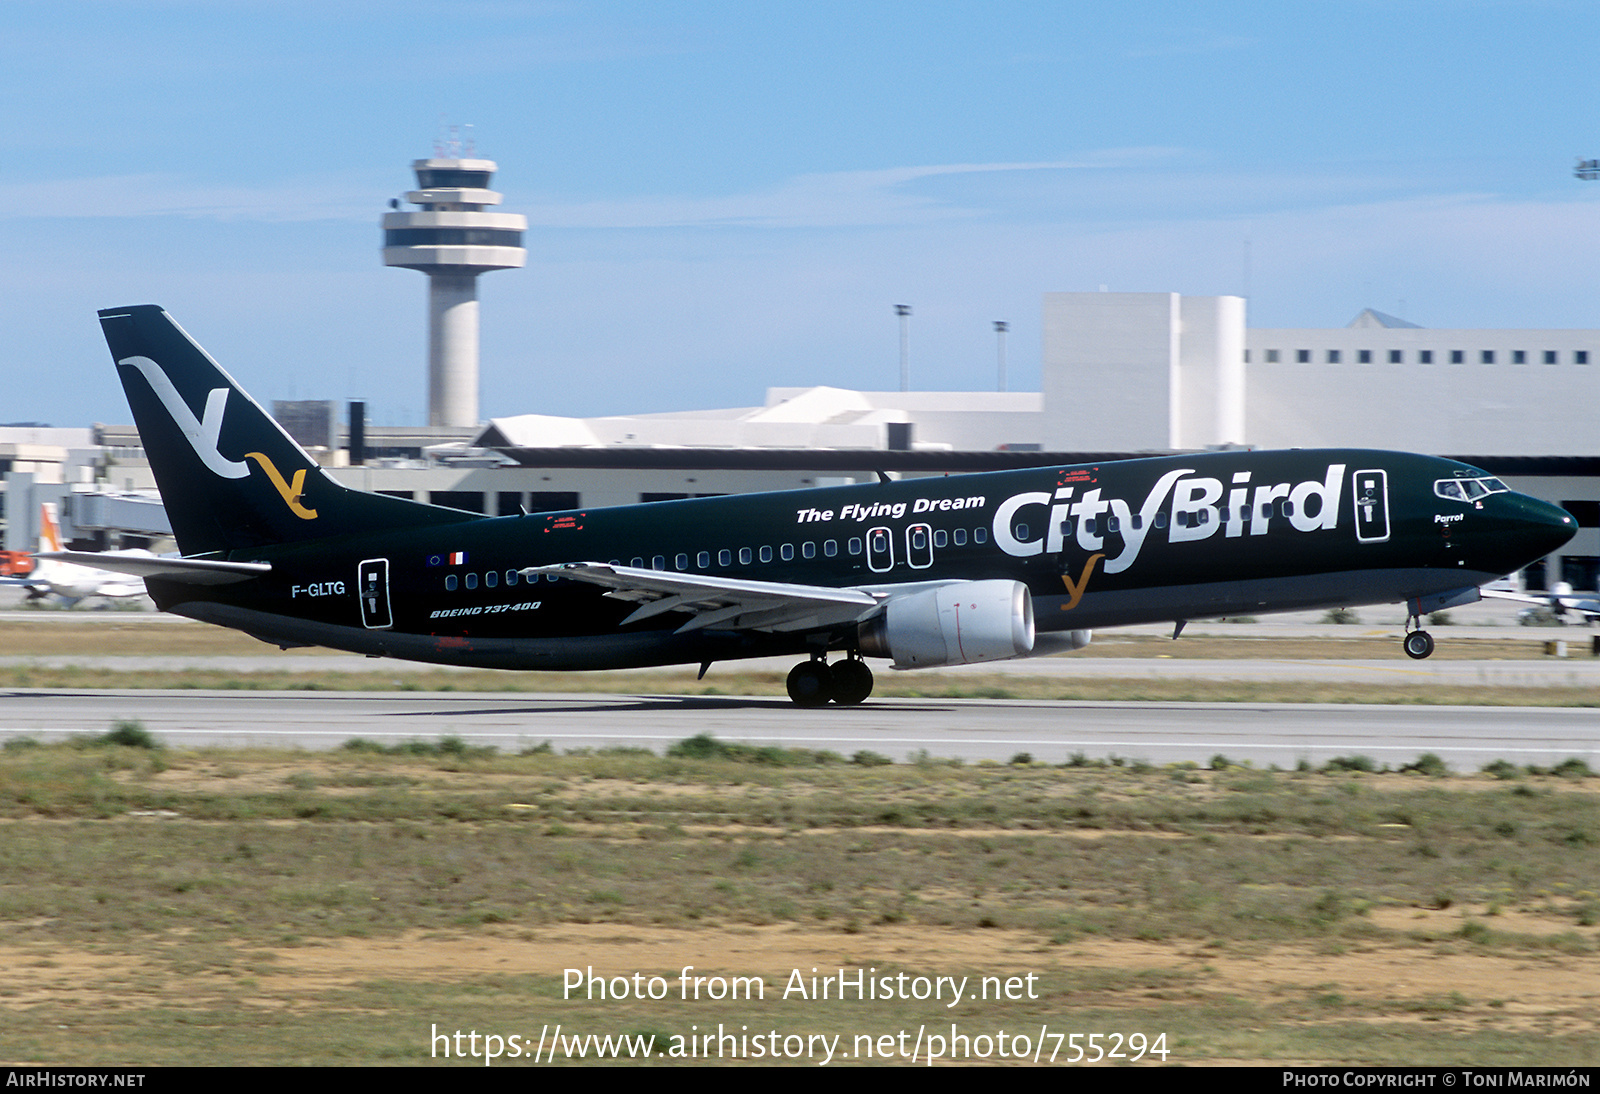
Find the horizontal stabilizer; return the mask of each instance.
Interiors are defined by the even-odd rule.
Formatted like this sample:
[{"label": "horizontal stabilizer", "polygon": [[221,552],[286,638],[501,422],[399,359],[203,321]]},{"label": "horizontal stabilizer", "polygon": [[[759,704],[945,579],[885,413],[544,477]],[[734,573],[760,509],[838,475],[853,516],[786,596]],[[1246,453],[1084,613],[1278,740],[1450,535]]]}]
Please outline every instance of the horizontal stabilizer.
[{"label": "horizontal stabilizer", "polygon": [[256,562],[238,562],[128,555],[88,552],[58,551],[38,553],[36,558],[57,560],[75,565],[128,574],[142,578],[156,577],[196,585],[218,585],[239,582],[263,576],[271,571],[271,564]]}]

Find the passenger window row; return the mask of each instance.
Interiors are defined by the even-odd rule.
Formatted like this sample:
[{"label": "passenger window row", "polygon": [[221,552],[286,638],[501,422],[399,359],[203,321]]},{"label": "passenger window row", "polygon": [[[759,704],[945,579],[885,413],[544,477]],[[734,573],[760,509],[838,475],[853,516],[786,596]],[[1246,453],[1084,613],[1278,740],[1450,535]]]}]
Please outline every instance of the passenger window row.
[{"label": "passenger window row", "polygon": [[[715,553],[718,568],[732,567],[736,556],[740,566],[773,562],[775,558],[784,562],[794,561],[797,551],[796,544],[786,543],[775,548],[769,545],[757,548],[721,549]],[[485,573],[447,574],[444,579],[445,591],[471,590],[496,588],[502,580],[502,575],[494,570]],[[987,531],[980,527],[969,531],[965,528],[932,530],[932,547],[965,546],[969,542],[980,545],[987,542]],[[820,551],[823,558],[838,557],[840,542],[830,539],[821,542],[807,541],[798,545],[798,554],[803,560],[815,559]],[[641,556],[633,557],[626,565],[639,569],[648,568],[665,572],[668,568],[666,555],[656,555],[647,560]],[[911,530],[911,547],[918,553],[927,552],[928,527],[919,524]],[[862,537],[853,537],[847,540],[844,549],[849,556],[861,556],[866,550]],[[710,570],[712,565],[712,551],[702,549],[694,556],[695,569]],[[690,554],[681,552],[672,557],[673,570],[690,571]],[[506,570],[503,576],[505,586],[516,586],[522,579],[519,570]],[[552,582],[561,580],[556,574],[546,574],[546,580]],[[537,584],[538,576],[526,578],[528,584]],[[621,559],[611,559],[610,565],[623,565]]]}]

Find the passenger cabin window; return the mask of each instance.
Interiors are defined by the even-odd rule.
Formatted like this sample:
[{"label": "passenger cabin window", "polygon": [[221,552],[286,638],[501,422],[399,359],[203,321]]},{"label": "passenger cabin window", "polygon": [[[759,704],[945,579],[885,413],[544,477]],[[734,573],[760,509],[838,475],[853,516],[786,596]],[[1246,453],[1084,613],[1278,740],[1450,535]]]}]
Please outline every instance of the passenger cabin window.
[{"label": "passenger cabin window", "polygon": [[453,574],[445,576],[444,585],[446,591],[456,591],[457,587],[457,576]]},{"label": "passenger cabin window", "polygon": [[696,564],[698,568],[705,569],[710,567],[710,551],[699,551],[696,557]]},{"label": "passenger cabin window", "polygon": [[957,528],[952,531],[953,541],[956,546],[965,546],[967,542],[967,530],[963,528]]},{"label": "passenger cabin window", "polygon": [[484,576],[484,583],[486,588],[495,588],[498,584],[498,573],[494,571],[489,571]]},{"label": "passenger cabin window", "polygon": [[802,556],[806,559],[814,559],[816,552],[816,544],[812,541],[807,541],[802,546]]},{"label": "passenger cabin window", "polygon": [[739,548],[739,561],[741,565],[748,565],[752,564],[753,558],[753,553],[751,548],[747,547]]},{"label": "passenger cabin window", "polygon": [[732,562],[732,555],[730,550],[726,549],[721,549],[718,555],[718,566],[725,567],[731,566]]},{"label": "passenger cabin window", "polygon": [[857,537],[852,537],[848,542],[847,547],[848,553],[852,556],[860,556],[863,552],[863,542],[861,538]]},{"label": "passenger cabin window", "polygon": [[836,541],[829,539],[824,542],[823,546],[823,550],[825,557],[832,558],[836,556],[838,552],[838,546]]},{"label": "passenger cabin window", "polygon": [[794,546],[788,543],[781,545],[780,552],[780,557],[783,562],[792,561],[794,557]]},{"label": "passenger cabin window", "polygon": [[478,575],[474,573],[465,574],[464,584],[466,589],[473,590],[477,588],[478,584]]},{"label": "passenger cabin window", "polygon": [[773,558],[773,548],[769,545],[764,545],[759,550],[759,558],[762,563],[770,563]]}]

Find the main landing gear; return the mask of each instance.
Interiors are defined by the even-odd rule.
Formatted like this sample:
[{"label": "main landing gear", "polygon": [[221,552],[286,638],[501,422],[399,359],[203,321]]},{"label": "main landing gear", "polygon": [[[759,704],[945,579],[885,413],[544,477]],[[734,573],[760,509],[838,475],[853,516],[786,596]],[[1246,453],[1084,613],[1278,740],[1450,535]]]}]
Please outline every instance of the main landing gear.
[{"label": "main landing gear", "polygon": [[1429,657],[1434,650],[1435,644],[1430,634],[1424,630],[1418,629],[1413,630],[1409,629],[1415,623],[1420,629],[1420,619],[1414,615],[1407,619],[1407,632],[1403,639],[1403,647],[1405,652],[1410,658],[1420,660]]},{"label": "main landing gear", "polygon": [[873,687],[873,674],[857,654],[853,653],[829,666],[820,654],[796,666],[787,677],[787,690],[792,702],[803,707],[819,707],[831,702],[846,706],[859,704],[869,696]]}]

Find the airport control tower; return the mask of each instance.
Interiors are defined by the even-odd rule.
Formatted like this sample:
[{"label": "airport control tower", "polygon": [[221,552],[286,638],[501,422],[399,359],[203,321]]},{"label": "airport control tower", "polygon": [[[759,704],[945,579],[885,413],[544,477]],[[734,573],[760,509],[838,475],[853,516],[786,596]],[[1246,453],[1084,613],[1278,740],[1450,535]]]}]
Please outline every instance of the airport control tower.
[{"label": "airport control tower", "polygon": [[385,265],[419,270],[429,276],[429,425],[474,426],[479,423],[478,380],[479,330],[476,279],[486,271],[524,266],[526,254],[521,242],[527,219],[522,215],[484,211],[502,201],[501,195],[488,188],[497,164],[486,159],[460,158],[461,148],[453,145],[436,149],[436,158],[412,161],[419,188],[404,195],[405,201],[421,206],[419,211],[387,213],[382,220],[384,235],[383,260]]}]

